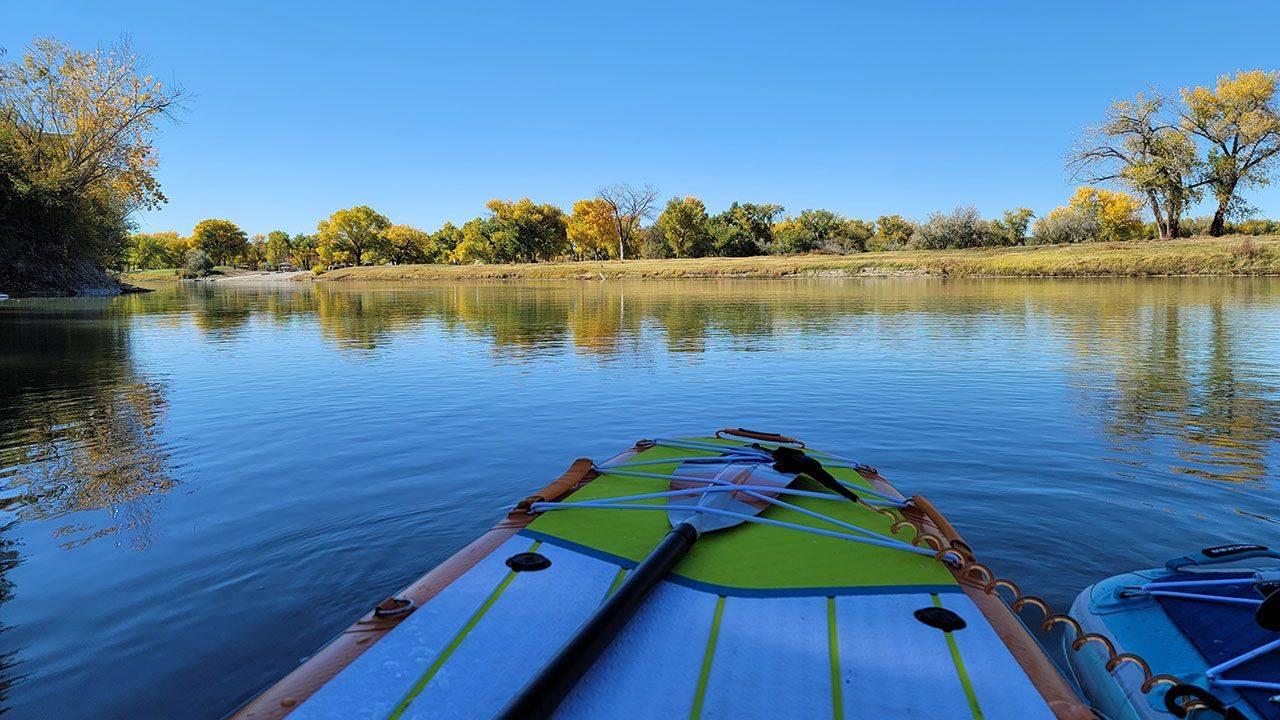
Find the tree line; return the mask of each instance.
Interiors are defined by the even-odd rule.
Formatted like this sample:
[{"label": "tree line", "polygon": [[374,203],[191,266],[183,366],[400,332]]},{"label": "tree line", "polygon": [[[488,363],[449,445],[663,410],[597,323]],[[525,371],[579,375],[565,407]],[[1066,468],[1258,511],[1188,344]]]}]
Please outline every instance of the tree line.
[{"label": "tree line", "polygon": [[[216,265],[247,268],[324,270],[344,265],[441,263],[456,264],[599,260],[634,258],[654,259],[826,253],[841,254],[911,249],[930,250],[1161,238],[1161,227],[1142,218],[1143,199],[1127,192],[1083,185],[1061,206],[1037,219],[1029,208],[1018,207],[988,220],[971,206],[931,214],[919,222],[894,214],[863,221],[826,209],[805,209],[791,216],[781,205],[735,202],[719,213],[710,213],[701,199],[691,196],[669,198],[659,212],[654,201],[621,213],[601,197],[574,202],[572,213],[525,198],[518,201],[490,200],[487,214],[458,225],[449,222],[432,232],[396,223],[366,205],[339,210],[318,224],[315,232],[292,234],[279,230],[252,236],[227,219],[208,219],[198,223],[189,237],[172,231],[131,235],[124,261],[126,267],[140,269],[182,267],[188,276],[206,275]],[[1253,219],[1225,224],[1226,232],[1253,235],[1280,235],[1280,221]],[[1208,217],[1182,221],[1181,237],[1206,234],[1214,221]],[[639,192],[657,195],[650,187]]]}]

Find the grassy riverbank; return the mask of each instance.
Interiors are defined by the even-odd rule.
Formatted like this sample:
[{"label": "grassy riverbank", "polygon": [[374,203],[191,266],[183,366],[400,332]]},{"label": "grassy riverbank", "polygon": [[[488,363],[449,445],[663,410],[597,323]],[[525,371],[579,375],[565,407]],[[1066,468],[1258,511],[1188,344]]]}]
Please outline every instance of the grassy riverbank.
[{"label": "grassy riverbank", "polygon": [[847,255],[760,256],[754,257],[478,265],[411,265],[346,268],[326,272],[318,278],[327,281],[389,281],[471,279],[559,279],[745,277],[917,275],[991,277],[1169,276],[1181,275],[1280,275],[1280,237],[1195,238],[1172,241],[1153,241],[959,250],[878,252]]}]

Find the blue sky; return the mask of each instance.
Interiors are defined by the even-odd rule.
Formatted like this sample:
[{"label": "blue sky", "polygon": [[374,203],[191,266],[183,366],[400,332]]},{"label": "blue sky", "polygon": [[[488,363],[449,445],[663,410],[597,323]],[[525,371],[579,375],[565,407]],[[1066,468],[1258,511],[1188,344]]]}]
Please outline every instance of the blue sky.
[{"label": "blue sky", "polygon": [[[167,207],[140,217],[144,229],[189,231],[203,217],[227,217],[253,233],[279,228],[299,233],[337,208],[367,203],[397,221],[427,228],[476,216],[488,199],[531,197],[566,207],[608,182],[650,182],[668,195],[698,195],[715,211],[735,200],[781,203],[790,211],[819,206],[867,218],[895,212],[918,218],[933,210],[971,203],[988,215],[1022,204],[1041,213],[1064,201],[1072,186],[1061,161],[1079,129],[1098,120],[1110,100],[1150,87],[1172,90],[1239,69],[1280,67],[1272,29],[1280,23],[1280,6],[1270,2],[1234,3],[884,3],[861,9],[850,3],[519,3],[119,2],[9,2],[0,7],[0,43],[13,55],[39,34],[86,46],[130,35],[160,76],[175,78],[195,95],[180,125],[167,127],[158,142]],[[1248,195],[1265,215],[1280,216],[1280,190],[1271,187]]]}]

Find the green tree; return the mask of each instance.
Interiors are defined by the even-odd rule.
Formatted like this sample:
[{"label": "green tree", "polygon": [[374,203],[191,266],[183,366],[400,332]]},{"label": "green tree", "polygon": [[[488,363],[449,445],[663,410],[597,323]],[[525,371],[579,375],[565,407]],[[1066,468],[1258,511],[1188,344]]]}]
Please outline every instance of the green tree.
[{"label": "green tree", "polygon": [[1277,102],[1277,84],[1280,79],[1280,71],[1267,72],[1254,70],[1219,77],[1214,87],[1197,87],[1183,90],[1182,97],[1185,107],[1181,120],[1187,131],[1203,139],[1208,145],[1205,183],[1213,192],[1217,205],[1209,232],[1213,237],[1224,234],[1226,217],[1247,207],[1238,193],[1245,187],[1269,183],[1269,171],[1280,154],[1280,106]]},{"label": "green tree", "polygon": [[429,262],[439,263],[448,262],[454,262],[453,256],[456,248],[462,240],[463,234],[462,230],[451,223],[447,221],[440,229],[431,234],[431,239],[429,255]]},{"label": "green tree", "polygon": [[186,242],[178,233],[171,231],[154,233],[143,233],[130,235],[123,260],[126,266],[138,269],[156,269],[177,267],[185,257],[186,249]]},{"label": "green tree", "polygon": [[775,230],[775,247],[780,253],[788,254],[810,252],[815,250],[842,253],[864,252],[874,229],[873,225],[860,220],[852,220],[829,210],[804,210],[798,216],[784,220]]},{"label": "green tree", "polygon": [[319,238],[319,250],[322,257],[327,256],[340,261],[346,259],[358,266],[369,256],[385,256],[387,248],[386,230],[392,225],[388,219],[367,206],[363,205],[336,211],[327,219],[320,222],[317,227]]},{"label": "green tree", "polygon": [[429,233],[407,225],[393,225],[385,231],[388,242],[388,256],[391,262],[402,264],[429,263],[433,261],[435,253],[432,237]]},{"label": "green tree", "polygon": [[248,239],[246,233],[230,221],[222,219],[206,219],[197,224],[192,235],[192,247],[205,253],[211,261],[218,265],[229,265],[248,250]]},{"label": "green tree", "polygon": [[710,232],[710,220],[704,204],[699,198],[688,196],[684,198],[671,198],[655,223],[662,232],[674,256],[680,258],[701,257],[706,255],[712,250],[712,238]]},{"label": "green tree", "polygon": [[551,259],[566,252],[568,248],[566,218],[563,210],[554,205],[533,203],[528,197],[515,202],[492,200],[486,205],[493,214],[492,220],[497,231],[492,237],[497,259],[506,262],[534,262]]},{"label": "green tree", "polygon": [[288,261],[293,249],[290,237],[286,232],[279,230],[273,230],[267,234],[263,255],[264,259],[273,269]]},{"label": "green tree", "polygon": [[290,256],[293,265],[299,269],[311,269],[317,266],[320,261],[318,250],[319,242],[318,235],[300,233],[293,236],[290,242],[291,249]]},{"label": "green tree", "polygon": [[735,201],[728,209],[712,218],[711,227],[715,254],[721,256],[741,257],[761,254],[774,243],[774,225],[784,208],[780,205],[769,204],[740,203]]},{"label": "green tree", "polygon": [[498,255],[495,238],[501,230],[492,219],[483,217],[471,220],[464,224],[460,230],[458,241],[452,252],[451,262],[458,264],[492,263],[497,261]]},{"label": "green tree", "polygon": [[891,248],[899,249],[905,247],[914,233],[916,224],[900,215],[889,215],[881,216],[875,221],[876,228],[875,237],[879,246],[885,248]]},{"label": "green tree", "polygon": [[1025,243],[1028,228],[1034,215],[1030,209],[1023,207],[1004,211],[1003,218],[992,222],[992,228],[999,244],[1008,246],[1021,245]]}]

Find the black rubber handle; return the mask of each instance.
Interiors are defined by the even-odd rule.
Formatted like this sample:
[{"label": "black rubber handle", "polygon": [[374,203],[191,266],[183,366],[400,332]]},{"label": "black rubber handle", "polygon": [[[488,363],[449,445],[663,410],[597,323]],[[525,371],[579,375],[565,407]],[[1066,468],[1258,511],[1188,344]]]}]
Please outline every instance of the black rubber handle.
[{"label": "black rubber handle", "polygon": [[596,612],[537,674],[508,703],[496,717],[502,720],[520,720],[550,718],[558,706],[633,615],[649,592],[688,551],[698,538],[698,532],[690,523],[682,523],[671,530],[662,541],[636,568]]}]

